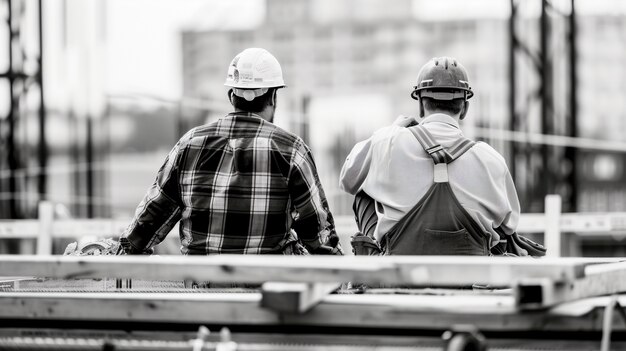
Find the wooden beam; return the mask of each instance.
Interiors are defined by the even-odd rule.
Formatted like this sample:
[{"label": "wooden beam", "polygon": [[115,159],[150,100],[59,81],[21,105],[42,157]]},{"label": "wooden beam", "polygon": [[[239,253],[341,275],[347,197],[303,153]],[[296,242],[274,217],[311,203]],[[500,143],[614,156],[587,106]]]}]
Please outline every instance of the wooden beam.
[{"label": "wooden beam", "polygon": [[262,292],[261,306],[277,312],[292,313],[303,313],[309,310],[316,305],[325,297],[332,292],[337,290],[341,285],[341,283],[293,283],[271,282],[267,282],[262,285],[261,294]]},{"label": "wooden beam", "polygon": [[57,238],[63,237],[78,238],[87,236],[102,237],[112,237],[119,236],[131,220],[92,219],[72,219],[70,220],[46,220],[42,228],[42,220],[0,220],[0,239],[4,239],[15,238],[19,239],[34,238],[40,238],[43,229],[52,237]]},{"label": "wooden beam", "polygon": [[28,281],[36,279],[37,278],[31,277],[0,277],[0,289],[13,289],[18,290],[20,287],[20,282],[23,281]]},{"label": "wooden beam", "polygon": [[561,257],[561,229],[560,222],[562,201],[560,195],[547,195],[545,198],[546,223],[544,241],[546,249],[546,257]]},{"label": "wooden beam", "polygon": [[379,257],[347,256],[303,256],[247,255],[181,256],[144,257],[139,256],[57,256],[0,255],[0,276],[32,276],[67,279],[80,278],[122,278],[152,280],[185,280],[226,282],[259,283],[270,281],[293,282],[349,282],[379,284],[397,284],[427,286],[465,286],[475,284],[489,284],[493,286],[510,286],[522,278],[546,278],[556,282],[573,280],[583,276],[585,266],[592,263],[610,262],[610,259],[585,259],[579,258],[541,259],[498,257],[448,256],[389,256]]},{"label": "wooden beam", "polygon": [[[120,235],[129,224],[130,220],[95,219],[94,219],[74,219],[70,220],[56,220],[52,226],[52,235],[55,237],[72,237],[77,238],[85,236],[104,237],[116,237]],[[176,230],[179,228],[176,225]]]},{"label": "wooden beam", "polygon": [[517,305],[523,309],[539,309],[554,306],[565,302],[569,302],[585,298],[608,295],[617,293],[626,292],[626,262],[611,263],[592,265],[586,267],[584,276],[571,281],[559,282],[544,278],[529,278],[520,280],[516,287],[514,288]]},{"label": "wooden beam", "polygon": [[[563,233],[573,232],[591,235],[601,233],[605,235],[611,233],[626,233],[626,212],[588,213],[564,213],[560,215],[559,225]],[[51,225],[51,233],[53,237],[109,236],[120,234],[130,222],[131,218],[123,219],[55,219]],[[24,220],[0,220],[0,238],[37,238],[39,230],[39,220],[28,219]],[[518,233],[541,233],[545,232],[548,220],[545,213],[522,213],[519,220]],[[354,219],[350,216],[337,216],[335,221],[338,227],[346,228],[351,230],[355,228]],[[179,229],[175,227],[171,232],[176,233]]]},{"label": "wooden beam", "polygon": [[12,238],[27,239],[38,238],[39,226],[40,224],[38,220],[0,220],[0,239],[8,239]]},{"label": "wooden beam", "polygon": [[[329,295],[315,308],[303,314],[286,314],[276,313],[260,306],[261,293],[190,294],[131,293],[4,293],[0,294],[0,319],[57,320],[113,322],[143,322],[276,326],[282,325],[388,329],[447,329],[453,324],[471,324],[485,331],[553,331],[601,331],[601,318],[602,308],[598,308],[599,300],[580,310],[585,313],[575,315],[567,308],[519,313],[512,296],[491,296],[485,295],[441,296],[369,295]],[[626,330],[623,325],[619,325],[619,330]],[[621,303],[626,304],[624,296]]]},{"label": "wooden beam", "polygon": [[[626,212],[588,213],[561,213],[559,221],[559,226],[562,234],[573,233],[586,236],[591,235],[626,234]],[[546,214],[535,214],[525,213],[520,216],[519,224],[517,230],[520,233],[544,233],[548,224]]]},{"label": "wooden beam", "polygon": [[37,241],[36,246],[36,253],[39,255],[48,255],[52,254],[52,226],[54,219],[54,207],[52,203],[47,201],[41,201],[38,205],[39,224]]}]

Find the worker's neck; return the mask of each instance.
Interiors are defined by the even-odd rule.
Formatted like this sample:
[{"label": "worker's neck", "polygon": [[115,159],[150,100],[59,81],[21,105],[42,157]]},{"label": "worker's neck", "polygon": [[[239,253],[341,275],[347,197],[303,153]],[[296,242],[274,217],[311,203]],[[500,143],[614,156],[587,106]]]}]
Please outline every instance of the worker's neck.
[{"label": "worker's neck", "polygon": [[447,111],[437,110],[432,111],[426,110],[425,111],[424,118],[426,118],[432,115],[437,114],[443,114],[448,116],[454,119],[458,122],[460,121],[460,117],[461,113],[453,114]]},{"label": "worker's neck", "polygon": [[266,107],[266,108],[259,112],[253,112],[247,111],[237,108],[235,108],[235,112],[248,113],[253,113],[259,116],[265,120],[269,122],[273,122],[274,116],[274,109],[270,107]]}]

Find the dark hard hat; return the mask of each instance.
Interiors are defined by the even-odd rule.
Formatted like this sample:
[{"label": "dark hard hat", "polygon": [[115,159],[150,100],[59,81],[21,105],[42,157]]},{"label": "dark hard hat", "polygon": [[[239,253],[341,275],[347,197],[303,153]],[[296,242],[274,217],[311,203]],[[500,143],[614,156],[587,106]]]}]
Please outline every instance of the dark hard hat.
[{"label": "dark hard hat", "polygon": [[449,57],[441,57],[437,58],[433,58],[422,67],[418,75],[417,84],[411,94],[412,98],[417,100],[422,97],[428,97],[437,100],[450,100],[462,98],[467,101],[474,95],[469,84],[468,74],[465,68],[453,58]]}]

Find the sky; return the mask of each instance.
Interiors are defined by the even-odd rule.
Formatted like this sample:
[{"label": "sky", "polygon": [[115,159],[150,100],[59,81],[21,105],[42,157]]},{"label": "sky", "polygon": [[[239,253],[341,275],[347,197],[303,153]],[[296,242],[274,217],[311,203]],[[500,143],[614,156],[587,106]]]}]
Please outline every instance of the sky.
[{"label": "sky", "polygon": [[[181,75],[180,38],[179,34],[182,29],[206,30],[215,29],[251,29],[261,24],[265,16],[264,1],[257,0],[107,0],[107,51],[108,68],[106,88],[110,93],[143,93],[169,99],[176,99],[180,97],[182,88]],[[413,10],[418,18],[430,20],[440,20],[459,17],[506,17],[508,1],[498,0],[442,0],[434,1],[414,0]]]},{"label": "sky", "polygon": [[[178,99],[182,92],[182,79],[180,31],[185,28],[206,28],[206,23],[211,23],[222,29],[251,28],[259,24],[263,17],[263,2],[256,0],[186,0],[182,1],[170,0],[107,0],[107,75],[106,89],[111,93],[140,93],[157,96],[167,99]],[[231,16],[234,11],[238,16]]]},{"label": "sky", "polygon": [[[106,0],[107,68],[106,90],[112,94],[137,93],[157,96],[166,99],[178,99],[182,92],[182,81],[180,30],[185,28],[198,30],[215,29],[251,29],[263,22],[264,13],[264,0]],[[413,12],[417,19],[435,21],[462,18],[506,18],[510,12],[508,0],[413,0]],[[614,0],[577,0],[576,4],[579,14],[626,13],[626,1]],[[568,4],[569,0],[551,0],[556,4]],[[534,2],[523,0],[526,7]]]}]

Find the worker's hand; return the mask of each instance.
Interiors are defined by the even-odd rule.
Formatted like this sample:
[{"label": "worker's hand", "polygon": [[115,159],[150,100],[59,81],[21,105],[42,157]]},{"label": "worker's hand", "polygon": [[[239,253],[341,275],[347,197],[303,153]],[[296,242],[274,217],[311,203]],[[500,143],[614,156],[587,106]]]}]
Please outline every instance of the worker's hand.
[{"label": "worker's hand", "polygon": [[411,116],[399,115],[396,119],[392,124],[401,127],[408,127],[413,126],[418,124],[417,120],[413,117]]},{"label": "worker's hand", "polygon": [[310,252],[315,255],[343,255],[343,250],[339,241],[339,238],[336,233],[332,232],[334,233],[330,234],[325,244]]},{"label": "worker's hand", "polygon": [[116,253],[116,255],[150,255],[154,253],[154,249],[152,248],[149,249],[144,251],[139,250],[134,247],[126,237],[120,237],[119,240],[119,247]]},{"label": "worker's hand", "polygon": [[340,244],[334,247],[325,245],[320,246],[316,249],[310,252],[314,255],[343,255],[343,249],[342,249]]}]

